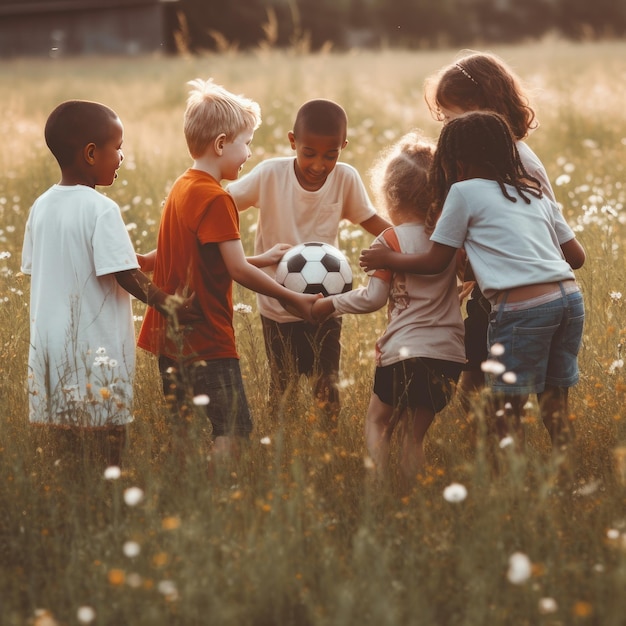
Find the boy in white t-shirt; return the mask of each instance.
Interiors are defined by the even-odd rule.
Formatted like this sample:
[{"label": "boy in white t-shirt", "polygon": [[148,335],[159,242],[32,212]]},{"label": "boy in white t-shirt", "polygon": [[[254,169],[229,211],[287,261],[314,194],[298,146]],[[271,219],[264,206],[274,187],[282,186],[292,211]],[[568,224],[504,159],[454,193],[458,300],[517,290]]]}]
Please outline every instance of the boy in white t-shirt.
[{"label": "boy in white t-shirt", "polygon": [[[241,212],[253,206],[259,208],[259,215],[254,254],[262,254],[278,243],[296,244],[312,241],[319,241],[338,246],[339,223],[343,219],[360,225],[371,234],[377,235],[391,225],[377,214],[358,173],[352,166],[337,161],[347,142],[347,115],[342,107],[330,100],[316,99],[305,103],[298,111],[293,129],[287,135],[296,157],[279,157],[263,161],[249,173],[227,187]],[[302,373],[313,378],[315,397],[325,409],[330,421],[335,420],[339,409],[338,376],[340,353],[341,319],[332,318],[319,326],[305,322],[287,312],[276,300],[259,295],[258,300],[271,375],[270,398],[283,393]],[[275,265],[264,270],[274,276]]]},{"label": "boy in white t-shirt", "polygon": [[132,387],[135,358],[135,339],[130,294],[167,315],[178,308],[181,320],[194,318],[192,299],[184,300],[180,309],[177,300],[158,289],[138,268],[137,258],[117,204],[94,189],[96,185],[111,186],[122,162],[123,125],[115,112],[101,103],[73,100],[62,103],[50,114],[45,127],[45,141],[61,168],[61,179],[34,202],[26,224],[21,261],[22,272],[31,276],[29,372],[29,421],[76,444],[78,437],[83,440],[92,439],[96,454],[102,453],[107,464],[118,464],[125,440],[126,424],[132,421]]}]

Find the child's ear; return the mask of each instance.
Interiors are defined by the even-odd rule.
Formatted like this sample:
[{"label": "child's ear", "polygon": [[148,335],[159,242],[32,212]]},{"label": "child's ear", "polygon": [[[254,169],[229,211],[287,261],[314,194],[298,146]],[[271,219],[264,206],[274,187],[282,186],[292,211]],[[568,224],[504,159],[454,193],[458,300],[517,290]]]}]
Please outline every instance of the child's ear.
[{"label": "child's ear", "polygon": [[85,145],[83,149],[83,157],[89,165],[93,165],[95,162],[95,153],[96,147],[95,143],[90,143]]},{"label": "child's ear", "polygon": [[220,156],[222,155],[224,147],[226,140],[226,136],[223,132],[215,138],[214,143],[214,148],[217,155]]},{"label": "child's ear", "polygon": [[294,131],[289,131],[288,134],[288,139],[290,143],[292,149],[294,150],[296,149],[295,136],[293,132]]}]

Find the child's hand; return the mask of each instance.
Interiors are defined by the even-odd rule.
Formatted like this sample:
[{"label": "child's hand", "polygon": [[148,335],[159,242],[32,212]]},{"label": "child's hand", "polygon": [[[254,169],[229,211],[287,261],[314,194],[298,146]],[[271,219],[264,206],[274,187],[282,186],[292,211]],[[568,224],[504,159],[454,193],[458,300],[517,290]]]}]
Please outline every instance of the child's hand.
[{"label": "child's hand", "polygon": [[465,299],[470,295],[476,284],[476,281],[464,281],[459,287],[459,303],[462,304]]},{"label": "child's hand", "polygon": [[364,271],[369,273],[379,269],[387,269],[387,265],[389,258],[390,249],[382,245],[377,245],[361,251],[359,259],[359,265]]},{"label": "child's hand", "polygon": [[156,249],[146,254],[136,253],[137,261],[140,266],[141,272],[148,273],[154,271],[156,255]]},{"label": "child's hand", "polygon": [[279,300],[282,306],[290,313],[305,320],[310,323],[317,323],[313,315],[313,304],[319,299],[323,298],[323,294],[302,294],[291,291],[289,297]]},{"label": "child's hand", "polygon": [[174,296],[170,295],[166,300],[166,307],[170,315],[175,315],[179,324],[186,325],[195,323],[200,321],[204,318],[202,312],[196,301],[195,292],[185,298],[179,288]]},{"label": "child's hand", "polygon": [[314,320],[318,323],[324,322],[327,319],[334,313],[335,309],[332,298],[321,298],[313,302],[312,309],[312,316]]},{"label": "child's hand", "polygon": [[291,244],[277,243],[271,248],[262,255],[266,256],[267,264],[272,265],[277,264],[281,260],[284,255],[292,246]]}]

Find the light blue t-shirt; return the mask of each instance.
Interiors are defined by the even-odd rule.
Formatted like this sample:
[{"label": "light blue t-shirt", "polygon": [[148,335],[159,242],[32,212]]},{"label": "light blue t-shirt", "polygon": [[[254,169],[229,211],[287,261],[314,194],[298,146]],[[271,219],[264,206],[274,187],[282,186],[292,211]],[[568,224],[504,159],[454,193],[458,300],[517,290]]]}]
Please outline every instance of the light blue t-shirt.
[{"label": "light blue t-shirt", "polygon": [[456,248],[464,248],[479,286],[486,298],[491,299],[500,291],[526,285],[561,281],[574,278],[574,273],[564,257],[560,245],[574,238],[574,233],[564,219],[557,205],[546,197],[540,198],[527,194],[530,204],[526,203],[512,186],[506,186],[508,193],[518,201],[512,202],[505,197],[497,181],[476,178],[457,182],[451,188],[445,201],[441,216],[431,237],[432,241]]}]

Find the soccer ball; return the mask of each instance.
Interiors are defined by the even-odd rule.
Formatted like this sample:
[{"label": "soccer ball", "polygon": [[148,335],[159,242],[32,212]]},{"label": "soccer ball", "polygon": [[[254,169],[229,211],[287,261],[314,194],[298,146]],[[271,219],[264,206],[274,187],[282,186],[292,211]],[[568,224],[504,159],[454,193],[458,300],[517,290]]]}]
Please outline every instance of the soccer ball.
[{"label": "soccer ball", "polygon": [[293,291],[301,293],[314,294],[321,293],[327,296],[343,293],[351,290],[353,277],[350,265],[345,256],[336,248],[330,244],[318,242],[307,242],[295,246],[287,251],[278,264],[275,278],[280,284]]}]

